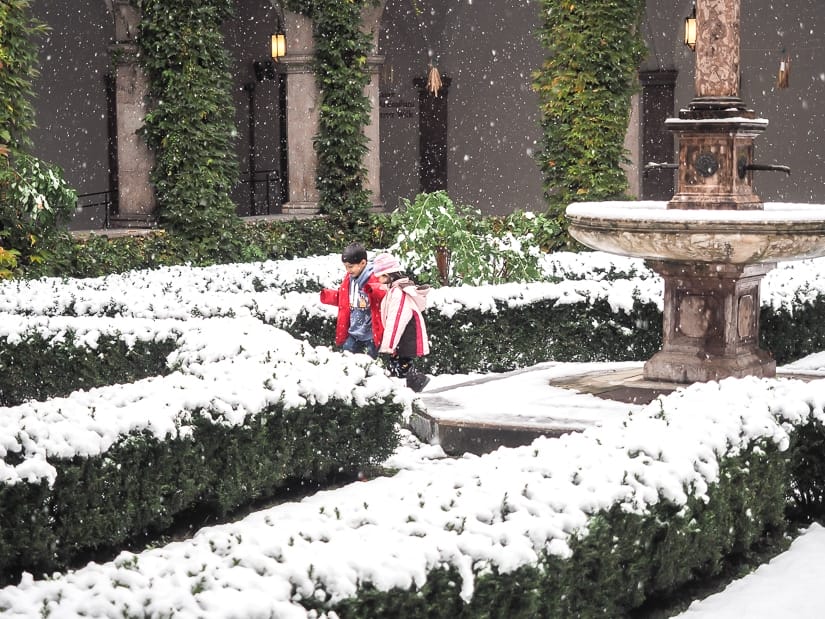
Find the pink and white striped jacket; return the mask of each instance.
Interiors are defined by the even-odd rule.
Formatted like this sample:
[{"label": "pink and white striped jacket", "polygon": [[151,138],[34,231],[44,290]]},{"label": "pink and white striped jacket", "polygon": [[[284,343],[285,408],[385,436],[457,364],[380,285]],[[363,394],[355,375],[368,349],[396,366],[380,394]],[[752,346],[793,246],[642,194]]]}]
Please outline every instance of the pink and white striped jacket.
[{"label": "pink and white striped jacket", "polygon": [[418,286],[406,277],[393,282],[381,303],[381,314],[384,331],[380,351],[384,353],[396,353],[402,335],[411,320],[415,326],[416,339],[415,344],[415,356],[423,356],[428,354],[430,350],[426,326],[422,312],[426,306],[426,297],[430,290],[430,286]]}]

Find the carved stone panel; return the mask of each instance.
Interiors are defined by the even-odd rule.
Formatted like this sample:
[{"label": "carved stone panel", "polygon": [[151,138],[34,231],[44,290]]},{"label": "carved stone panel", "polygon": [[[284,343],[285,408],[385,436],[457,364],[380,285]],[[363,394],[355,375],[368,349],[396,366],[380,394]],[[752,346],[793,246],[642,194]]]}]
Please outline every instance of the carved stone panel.
[{"label": "carved stone panel", "polygon": [[744,294],[739,298],[737,316],[737,330],[739,338],[743,340],[753,339],[755,335],[756,320],[755,311],[756,306],[753,294]]},{"label": "carved stone panel", "polygon": [[677,330],[687,337],[696,338],[700,338],[705,337],[713,319],[713,305],[712,300],[702,295],[689,294],[682,296],[678,304],[678,321]]}]

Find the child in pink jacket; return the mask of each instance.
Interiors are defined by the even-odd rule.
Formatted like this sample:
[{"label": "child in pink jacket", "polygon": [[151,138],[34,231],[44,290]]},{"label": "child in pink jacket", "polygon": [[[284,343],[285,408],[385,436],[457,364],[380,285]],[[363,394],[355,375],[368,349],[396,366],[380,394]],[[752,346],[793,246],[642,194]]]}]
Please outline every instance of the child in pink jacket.
[{"label": "child in pink jacket", "polygon": [[418,286],[404,275],[398,260],[389,254],[379,254],[373,261],[373,272],[380,282],[388,287],[387,293],[381,302],[381,317],[384,330],[379,352],[389,354],[388,368],[391,375],[406,378],[407,386],[417,392],[421,392],[429,381],[429,377],[413,368],[414,358],[429,354],[429,344],[426,326],[423,314],[426,304],[426,297],[430,290],[429,286]]}]

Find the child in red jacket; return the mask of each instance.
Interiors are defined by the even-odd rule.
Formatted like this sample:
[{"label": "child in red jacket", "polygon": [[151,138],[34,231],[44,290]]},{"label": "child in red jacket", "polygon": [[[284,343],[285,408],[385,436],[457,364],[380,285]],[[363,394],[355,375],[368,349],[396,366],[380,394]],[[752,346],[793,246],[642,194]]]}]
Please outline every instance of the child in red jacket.
[{"label": "child in red jacket", "polygon": [[346,273],[338,290],[330,289],[322,289],[320,297],[321,303],[338,306],[335,343],[346,351],[357,353],[364,352],[376,359],[383,335],[383,328],[380,312],[381,301],[387,292],[373,273],[373,267],[367,260],[367,253],[364,247],[357,243],[352,243],[342,251],[342,260]]}]

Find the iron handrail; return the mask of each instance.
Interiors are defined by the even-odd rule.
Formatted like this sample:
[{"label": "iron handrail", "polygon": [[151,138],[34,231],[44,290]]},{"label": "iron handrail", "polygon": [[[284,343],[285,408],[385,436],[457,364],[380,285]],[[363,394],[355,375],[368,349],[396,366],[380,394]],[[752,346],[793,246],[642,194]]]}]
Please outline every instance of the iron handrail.
[{"label": "iron handrail", "polygon": [[[82,211],[83,209],[103,206],[104,210],[103,229],[109,229],[111,222],[111,217],[114,205],[114,191],[110,189],[104,191],[87,193],[83,194],[78,194],[75,207],[77,211]],[[87,203],[81,204],[83,198],[97,198],[102,196],[102,199],[91,200]]]},{"label": "iron handrail", "polygon": [[[273,198],[275,198],[275,206],[279,211],[282,204],[281,187],[281,179],[279,171],[275,169],[255,170],[251,175],[249,174],[239,180],[239,184],[246,184],[250,185],[250,193],[254,196],[257,187],[263,183],[265,186],[265,196],[266,214],[271,216],[273,208]],[[249,216],[255,216],[261,214],[257,212],[256,204],[253,199],[251,206]]]}]

